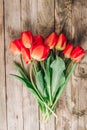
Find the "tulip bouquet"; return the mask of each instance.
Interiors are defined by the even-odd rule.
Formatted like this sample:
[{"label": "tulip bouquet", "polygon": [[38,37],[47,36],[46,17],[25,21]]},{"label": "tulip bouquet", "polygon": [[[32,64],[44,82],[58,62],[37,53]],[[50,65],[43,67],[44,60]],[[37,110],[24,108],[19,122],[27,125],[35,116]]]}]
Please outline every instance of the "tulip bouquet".
[{"label": "tulip bouquet", "polygon": [[[22,64],[20,63],[14,63],[14,64],[20,75],[10,74],[15,77],[23,83],[30,91],[33,94],[36,99],[38,103],[38,105],[42,113],[42,116],[44,120],[48,119],[52,113],[56,118],[57,116],[55,113],[56,104],[62,93],[76,65],[76,63],[80,62],[85,53],[84,49],[83,49],[79,46],[74,47],[72,43],[67,43],[67,39],[65,35],[63,34],[57,35],[56,32],[51,33],[51,34],[44,39],[42,35],[38,35],[34,36],[33,35],[30,31],[24,31],[26,32],[22,32],[21,35],[20,39],[17,39],[13,41],[11,41],[10,45],[10,49],[13,53],[14,54],[20,55],[21,57]],[[24,61],[29,67],[29,71],[27,72],[24,66]]]}]

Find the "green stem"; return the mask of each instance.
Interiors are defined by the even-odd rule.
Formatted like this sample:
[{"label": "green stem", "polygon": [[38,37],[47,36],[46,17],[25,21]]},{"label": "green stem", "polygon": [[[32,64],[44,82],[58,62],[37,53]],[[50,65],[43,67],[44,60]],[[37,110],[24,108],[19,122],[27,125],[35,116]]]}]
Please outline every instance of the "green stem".
[{"label": "green stem", "polygon": [[35,61],[33,61],[33,66],[35,74],[37,73],[37,71]]},{"label": "green stem", "polygon": [[[54,116],[57,117],[56,115],[46,103],[45,103],[43,98],[38,91],[33,81],[32,74],[32,65],[31,63],[30,74],[30,79],[33,86],[36,92],[40,98],[41,99],[39,99],[41,103],[43,103],[50,112],[53,113]],[[21,64],[23,68],[23,70],[25,70],[22,58],[22,56],[20,56],[21,62]],[[36,74],[36,72],[37,72],[35,64],[32,64],[35,66],[33,66]]]},{"label": "green stem", "polygon": [[57,118],[57,116],[48,105],[44,102],[44,104],[51,113]]},{"label": "green stem", "polygon": [[32,74],[32,66],[31,64],[30,73],[30,78],[31,82],[34,87],[35,91],[38,93],[39,97],[43,100],[43,99],[36,87],[36,86],[33,81]]},{"label": "green stem", "polygon": [[70,71],[73,64],[73,61],[70,61],[67,67],[66,73],[66,77]]},{"label": "green stem", "polygon": [[21,65],[24,71],[25,71],[24,64],[22,59],[22,55],[20,55]]},{"label": "green stem", "polygon": [[36,86],[33,81],[32,74],[32,66],[31,64],[30,73],[30,79],[33,86],[35,90],[39,96],[41,100],[43,100],[42,96],[41,96],[36,87]]},{"label": "green stem", "polygon": [[53,112],[53,115],[57,118],[56,114],[52,111],[48,105],[44,102],[44,100],[36,88],[36,87],[33,81],[32,76],[32,67],[30,70],[30,78],[31,82],[34,87],[34,88],[38,94],[40,98],[41,99],[43,104],[47,107],[48,111],[49,109],[52,114]]},{"label": "green stem", "polygon": [[40,61],[40,64],[45,74],[45,72],[46,72],[44,64],[44,61]]},{"label": "green stem", "polygon": [[[50,95],[49,96],[50,101],[50,105],[52,105],[52,94],[50,84],[50,79],[49,82],[48,87],[50,88],[49,91]],[[42,61],[41,60],[40,64],[44,72],[45,73],[46,73],[45,66],[44,67],[44,62]]]},{"label": "green stem", "polygon": [[32,66],[31,64],[30,71],[30,78],[31,82],[34,87],[35,88],[36,88],[34,82],[33,83],[32,72]]},{"label": "green stem", "polygon": [[50,85],[49,84],[50,91],[49,89],[50,96],[49,94],[50,102],[51,107],[52,105],[52,93]]}]

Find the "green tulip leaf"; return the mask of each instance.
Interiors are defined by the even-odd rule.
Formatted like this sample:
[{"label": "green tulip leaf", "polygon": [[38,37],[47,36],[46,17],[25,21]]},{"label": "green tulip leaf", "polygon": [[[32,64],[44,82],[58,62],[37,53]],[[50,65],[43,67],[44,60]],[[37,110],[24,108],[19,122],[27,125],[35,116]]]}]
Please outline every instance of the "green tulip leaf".
[{"label": "green tulip leaf", "polygon": [[27,75],[24,71],[22,67],[18,64],[15,62],[14,61],[14,65],[17,70],[21,75],[24,79],[29,80],[28,76]]},{"label": "green tulip leaf", "polygon": [[52,105],[52,95],[51,82],[51,77],[52,79],[51,74],[52,70],[50,66],[50,65],[53,61],[54,60],[52,56],[49,56],[46,61],[45,64],[45,78],[44,78],[46,83],[47,91],[49,96],[49,100]]},{"label": "green tulip leaf", "polygon": [[43,72],[41,70],[37,72],[35,78],[36,76],[36,82],[37,88],[43,97],[46,97],[46,89],[43,75]]},{"label": "green tulip leaf", "polygon": [[34,88],[32,84],[30,82],[23,78],[19,76],[14,74],[9,74],[16,78],[20,81],[21,81],[21,83],[27,87],[30,91],[31,93],[32,91],[33,96],[36,97],[39,102],[43,102],[42,101],[37,92]]},{"label": "green tulip leaf", "polygon": [[63,85],[65,81],[65,74],[64,76],[65,65],[64,61],[59,57],[58,56],[50,66],[52,69],[52,80],[51,84],[52,90],[52,97],[54,98],[56,94],[56,92],[57,92],[59,87]]},{"label": "green tulip leaf", "polygon": [[55,106],[62,93],[66,86],[66,85],[68,82],[70,78],[70,77],[72,74],[76,66],[76,63],[74,63],[71,68],[71,69],[68,74],[66,78],[65,83],[61,86],[60,86],[58,91],[57,92],[54,100],[53,105],[51,109],[54,110],[55,108]]}]

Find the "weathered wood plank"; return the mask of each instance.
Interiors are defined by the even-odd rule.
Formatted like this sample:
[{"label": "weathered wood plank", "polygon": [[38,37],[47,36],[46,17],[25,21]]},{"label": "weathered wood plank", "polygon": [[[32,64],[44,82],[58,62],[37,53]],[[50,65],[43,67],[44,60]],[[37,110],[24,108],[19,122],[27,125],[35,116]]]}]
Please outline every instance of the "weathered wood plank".
[{"label": "weathered wood plank", "polygon": [[47,36],[49,34],[54,31],[54,0],[38,0],[38,33],[42,34],[43,36]]},{"label": "weathered wood plank", "polygon": [[5,81],[5,56],[4,53],[5,55],[4,48],[4,23],[3,14],[4,16],[3,8],[4,10],[3,0],[0,0],[0,130],[7,130],[6,114],[6,96]]},{"label": "weathered wood plank", "polygon": [[[71,22],[72,18],[71,20],[72,14],[72,0],[55,0],[55,30],[59,35],[59,33],[63,33],[66,34],[67,38],[68,36],[68,40],[71,40],[72,38],[72,20]],[[58,113],[59,119],[60,120],[56,121],[56,130],[61,130],[63,129],[68,130],[66,129],[70,130],[73,128],[71,128],[72,124],[72,113],[71,115],[72,109],[71,94],[71,89],[72,91],[71,86],[72,88],[71,83],[71,82],[70,80],[66,87],[65,92],[64,90],[63,94],[60,99],[58,103],[58,106],[56,110],[57,115]]]},{"label": "weathered wood plank", "polygon": [[[74,0],[76,1],[68,0],[55,0],[55,4],[54,5],[54,0],[24,0],[26,1],[21,0],[21,6],[20,4],[20,0],[12,0],[14,1],[8,0],[4,0],[5,6],[5,27],[6,57],[6,79],[7,101],[7,122],[8,124],[6,126],[6,113],[5,80],[5,68],[4,63],[5,65],[4,56],[4,44],[3,11],[3,0],[0,0],[0,40],[2,44],[0,44],[0,65],[1,71],[0,71],[2,76],[0,76],[0,130],[7,130],[7,126],[8,126],[8,130],[12,129],[13,130],[25,130],[32,129],[39,130],[39,129],[43,130],[47,129],[48,130],[50,129],[55,130],[55,121],[54,117],[51,117],[51,118],[48,122],[44,124],[41,120],[41,114],[40,117],[40,123],[39,120],[39,116],[38,107],[35,100],[34,99],[27,89],[23,87],[23,93],[22,90],[22,85],[15,79],[9,76],[9,73],[16,73],[16,72],[12,65],[13,59],[19,59],[18,57],[14,58],[10,52],[9,49],[9,41],[19,37],[18,36],[22,28],[22,31],[29,29],[35,34],[40,33],[44,36],[46,36],[53,31],[54,31],[54,25],[55,27],[55,31],[59,34],[60,32],[64,32],[68,37],[68,39],[74,43],[75,43],[75,45],[81,44],[86,51],[87,49],[87,13],[87,4],[86,0]],[[75,72],[72,76],[72,77],[68,84],[66,89],[58,103],[58,105],[56,111],[59,117],[59,119],[56,123],[56,130],[87,130],[87,122],[87,85],[87,65],[86,60],[87,62],[87,56],[85,56],[81,63],[77,65]],[[55,8],[55,17],[54,14],[54,6]],[[55,25],[54,23],[55,20]]]},{"label": "weathered wood plank", "polygon": [[[86,79],[82,79],[78,77],[79,75],[79,73],[82,69],[83,68],[85,74],[86,72],[86,65],[85,60],[86,62],[86,58],[79,64],[78,64],[75,70],[75,73],[73,74],[71,79],[68,84],[63,96],[61,98],[59,102],[59,108],[57,108],[57,113],[59,113],[60,118],[63,118],[57,122],[56,129],[60,130],[64,129],[73,130],[73,129],[78,130],[82,130],[87,129],[86,127],[87,127],[85,123],[87,120],[86,113],[87,105],[86,103],[87,97],[82,95],[86,95]],[[81,0],[82,1],[76,1],[66,0],[64,1],[56,0],[55,9],[55,20],[56,18],[55,25],[56,26],[55,28],[58,33],[61,32],[65,33],[68,37],[68,39],[74,43],[76,45],[80,45],[85,49],[87,50],[86,41],[87,32],[86,31],[87,21],[85,16],[87,15],[86,6],[86,2]],[[84,81],[84,86],[83,84]],[[84,7],[84,11],[83,9]]]},{"label": "weathered wood plank", "polygon": [[[71,85],[72,89],[71,94],[71,100],[73,104],[72,109],[72,127],[70,128],[74,129],[78,129],[76,130],[80,129],[78,128],[79,126],[79,119],[78,121],[79,113],[78,115],[79,111],[79,99],[78,101],[79,97],[79,84],[80,86],[78,77],[76,77],[75,73],[78,72],[78,64],[73,75],[72,76]],[[78,43],[79,38],[78,35],[81,29],[80,27],[81,25],[81,5],[79,5],[80,0],[79,3],[77,0],[75,4],[75,2],[76,1],[72,2],[72,40],[74,44],[75,45],[79,45],[79,41]],[[79,20],[79,25],[78,23]]]},{"label": "weathered wood plank", "polygon": [[[17,73],[17,72],[13,66],[13,60],[18,60],[19,62],[19,57],[13,56],[11,52],[10,54],[9,46],[9,42],[14,39],[19,37],[20,27],[20,0],[8,0],[4,1],[5,3],[5,34],[6,50],[5,48],[6,56],[6,79],[7,95],[7,116],[8,126],[8,130],[23,130],[23,123],[22,106],[22,86],[20,82],[18,81],[16,80],[18,79],[13,78],[8,74],[13,73]],[[14,58],[15,57],[17,58]]]},{"label": "weathered wood plank", "polygon": [[[37,24],[38,28],[38,31],[37,29],[38,33],[39,33],[43,35],[45,37],[50,34],[50,33],[54,31],[54,0],[38,0],[38,26]],[[44,123],[42,122],[41,113],[40,116],[40,129],[42,130],[46,130],[44,129],[51,130],[49,129],[55,130],[55,118],[52,116],[50,120],[46,123]]]},{"label": "weathered wood plank", "polygon": [[[39,130],[39,117],[38,110],[38,106],[33,96],[29,91],[30,90],[26,89],[23,85],[23,106],[24,122],[24,130],[29,130],[27,129],[32,130],[30,129],[35,130]],[[37,0],[21,0],[21,25],[22,31],[27,30],[31,30],[35,36],[37,29]],[[30,68],[25,68],[28,69]]]},{"label": "weathered wood plank", "polygon": [[51,116],[51,118],[46,122],[42,121],[41,114],[40,112],[40,130],[51,130],[49,129],[55,130],[55,120],[53,116]]},{"label": "weathered wood plank", "polygon": [[[72,95],[72,99],[74,103],[73,112],[74,117],[76,114],[77,120],[78,130],[82,130],[87,129],[86,127],[87,127],[85,123],[87,120],[87,119],[85,120],[86,115],[87,103],[86,88],[87,80],[84,78],[83,78],[85,74],[87,71],[86,72],[86,67],[85,67],[87,63],[86,62],[87,58],[85,55],[85,58],[81,61],[82,62],[78,64],[76,69],[75,74],[72,81],[73,88]],[[72,21],[73,27],[72,31],[72,35],[74,34],[73,40],[76,46],[77,45],[81,45],[86,51],[87,49],[87,44],[86,46],[87,42],[86,43],[87,39],[87,29],[86,31],[87,25],[87,18],[85,17],[87,14],[86,4],[85,0],[81,0],[79,1],[77,0],[73,2],[73,8]],[[75,124],[73,124],[74,129],[75,128]],[[83,75],[83,77],[80,76]]]},{"label": "weathered wood plank", "polygon": [[58,34],[62,32],[63,33],[67,35],[68,35],[68,39],[71,39],[71,35],[72,37],[71,32],[71,19],[72,21],[71,17],[72,5],[72,0],[55,0],[55,30]]},{"label": "weathered wood plank", "polygon": [[[63,1],[59,0],[55,0],[55,30],[57,33],[58,34],[62,32],[62,29],[64,25],[64,14],[63,16],[64,9],[64,5]],[[59,118],[60,119],[56,120],[56,130],[62,130],[63,120],[63,108],[65,111],[64,107],[64,103],[65,99],[63,102],[64,97],[63,99],[63,95],[60,100],[58,102],[56,109],[56,113]]]},{"label": "weathered wood plank", "polygon": [[[80,76],[79,81],[79,86],[78,84],[79,92],[79,96],[78,101],[79,99],[78,103],[79,101],[79,124],[78,128],[79,130],[83,130],[87,129],[87,123],[86,125],[87,120],[87,54],[78,66],[78,75]],[[87,14],[87,1],[85,0],[84,0],[80,2],[81,12],[80,19],[81,17],[80,30],[79,32],[78,30],[78,36],[82,38],[83,39],[79,39],[80,41],[81,46],[87,51],[87,16],[86,18]],[[85,77],[86,75],[86,78],[83,77]]]}]

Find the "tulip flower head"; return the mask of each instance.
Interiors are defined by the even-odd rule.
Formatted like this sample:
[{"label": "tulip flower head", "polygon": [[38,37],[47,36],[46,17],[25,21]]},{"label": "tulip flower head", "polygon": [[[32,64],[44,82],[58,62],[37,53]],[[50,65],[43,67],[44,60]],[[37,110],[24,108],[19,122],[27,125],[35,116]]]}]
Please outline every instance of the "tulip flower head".
[{"label": "tulip flower head", "polygon": [[32,58],[38,60],[36,61],[41,61],[47,58],[47,57],[49,53],[49,47],[43,44],[43,43],[39,43],[37,44],[32,46],[31,51],[31,56]]},{"label": "tulip flower head", "polygon": [[23,44],[26,48],[30,48],[32,46],[33,42],[33,36],[31,32],[29,31],[25,31],[27,32],[22,32],[21,35],[21,37]]},{"label": "tulip flower head", "polygon": [[56,49],[61,51],[65,49],[67,40],[66,41],[66,36],[64,34],[60,34],[58,38],[57,43],[55,47]]},{"label": "tulip flower head", "polygon": [[22,43],[20,39],[17,39],[11,42],[10,43],[10,50],[11,50],[13,54],[21,54],[21,49]]},{"label": "tulip flower head", "polygon": [[69,43],[70,44],[67,44],[65,49],[64,49],[63,53],[66,58],[70,58],[71,53],[73,49],[73,44]]},{"label": "tulip flower head", "polygon": [[76,62],[80,62],[80,61],[85,54],[85,53],[84,49],[79,46],[78,46],[74,48],[71,53],[71,59]]},{"label": "tulip flower head", "polygon": [[53,49],[55,46],[57,42],[58,37],[56,33],[57,32],[54,32],[50,34],[45,40],[45,44],[51,48],[49,49]]}]

